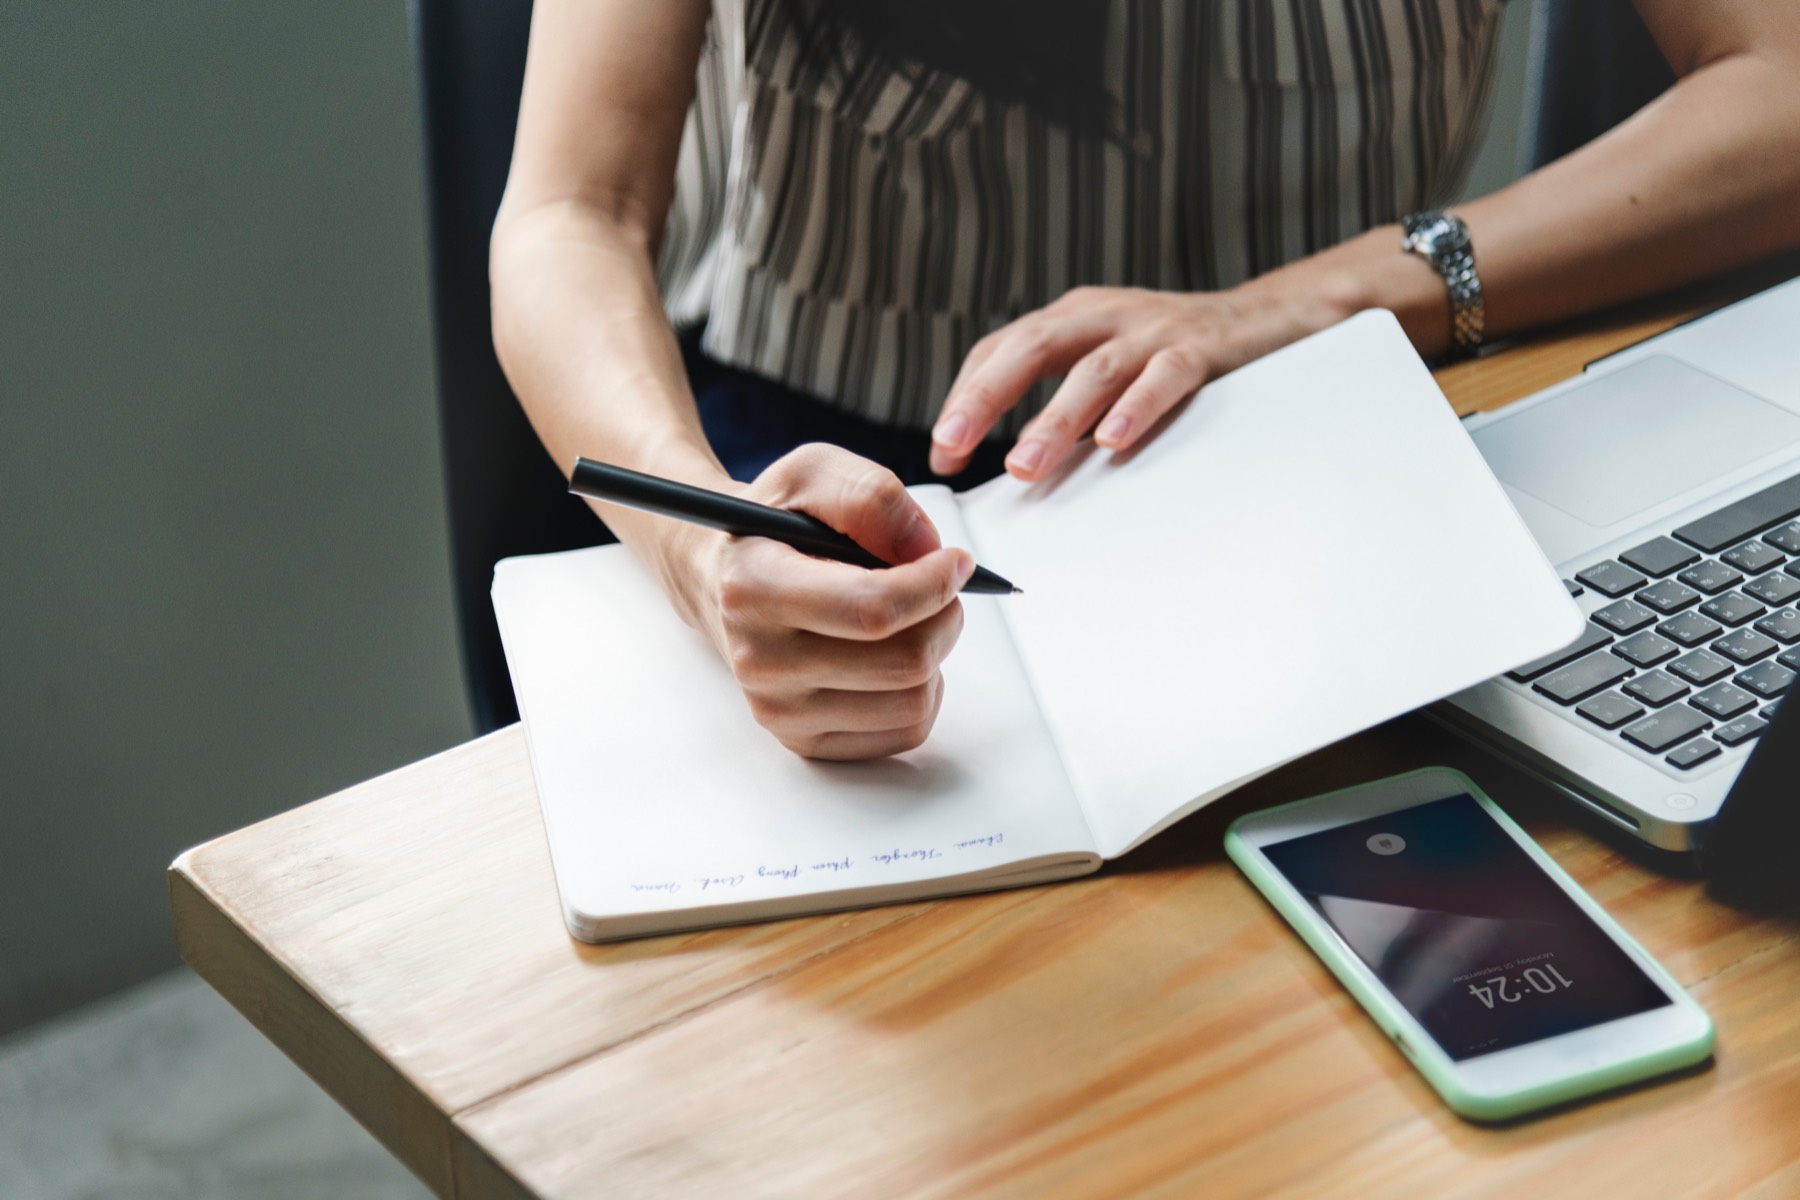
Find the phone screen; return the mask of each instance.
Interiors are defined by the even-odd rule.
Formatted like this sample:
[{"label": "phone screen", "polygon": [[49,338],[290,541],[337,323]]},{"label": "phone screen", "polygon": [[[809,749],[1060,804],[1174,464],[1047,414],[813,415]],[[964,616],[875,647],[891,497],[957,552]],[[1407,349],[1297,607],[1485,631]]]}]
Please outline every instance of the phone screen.
[{"label": "phone screen", "polygon": [[1666,993],[1634,963],[1471,797],[1463,794],[1262,847],[1267,858],[1314,907],[1451,1058],[1459,1061],[1611,1021],[1672,1003]]}]

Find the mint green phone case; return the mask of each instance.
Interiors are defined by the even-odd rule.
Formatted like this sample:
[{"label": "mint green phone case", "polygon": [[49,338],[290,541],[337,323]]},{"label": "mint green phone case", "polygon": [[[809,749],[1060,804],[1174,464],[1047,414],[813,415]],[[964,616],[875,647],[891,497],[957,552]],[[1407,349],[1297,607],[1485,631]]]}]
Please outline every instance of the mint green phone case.
[{"label": "mint green phone case", "polygon": [[[1232,859],[1456,1113],[1472,1119],[1497,1122],[1703,1062],[1713,1051],[1714,1033],[1711,1021],[1674,980],[1515,823],[1465,775],[1449,768],[1431,767],[1282,805],[1238,818],[1226,832],[1225,849]],[[1293,889],[1255,845],[1244,839],[1240,828],[1271,814],[1342,799],[1354,794],[1415,784],[1428,775],[1448,776],[1514,836],[1544,872],[1563,885],[1595,922],[1622,944],[1636,951],[1645,970],[1700,1017],[1701,1033],[1683,1042],[1647,1049],[1642,1055],[1502,1094],[1477,1094],[1464,1086],[1455,1065],[1308,902]]]}]

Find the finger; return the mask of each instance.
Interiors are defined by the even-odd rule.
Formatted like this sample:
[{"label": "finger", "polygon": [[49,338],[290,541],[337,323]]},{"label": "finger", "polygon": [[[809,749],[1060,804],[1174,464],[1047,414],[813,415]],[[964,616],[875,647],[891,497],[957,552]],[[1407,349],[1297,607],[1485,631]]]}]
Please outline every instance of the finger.
[{"label": "finger", "polygon": [[882,640],[925,620],[949,606],[974,570],[973,556],[962,548],[942,547],[911,563],[873,570],[813,558],[780,544],[752,538],[728,562],[721,579],[720,601],[728,621],[794,629],[861,642]]},{"label": "finger", "polygon": [[[911,727],[874,733],[834,732],[807,739],[800,745],[784,740],[788,747],[810,758],[843,761],[863,760],[903,753],[917,748],[925,742],[938,715],[935,708],[929,719]],[[941,709],[942,686],[938,690],[938,705]]]},{"label": "finger", "polygon": [[909,563],[940,547],[942,542],[932,522],[892,471],[839,447],[811,443],[785,455],[763,473],[747,493],[758,500],[765,489],[773,492],[776,505],[805,512],[846,535],[880,559],[892,563]]},{"label": "finger", "polygon": [[1006,459],[1006,469],[1016,477],[1027,480],[1040,479],[1065,458],[1071,448],[1121,396],[1142,371],[1149,351],[1120,341],[1111,341],[1093,350],[1076,364],[1043,411],[1033,418]]},{"label": "finger", "polygon": [[931,722],[937,711],[942,683],[941,676],[936,674],[913,688],[882,692],[846,691],[823,689],[798,694],[751,697],[752,711],[758,721],[785,741],[814,740],[835,733],[879,734],[911,729]]},{"label": "finger", "polygon": [[960,637],[965,622],[962,604],[953,601],[947,608],[890,637],[872,642],[835,638],[806,631],[790,631],[786,637],[765,642],[763,651],[745,665],[763,669],[763,677],[774,687],[780,671],[782,679],[804,678],[810,687],[863,692],[895,691],[919,686],[934,677]]},{"label": "finger", "polygon": [[951,389],[932,434],[931,468],[939,474],[953,474],[965,467],[971,455],[996,422],[1021,399],[1039,379],[1061,375],[1106,336],[1106,324],[1098,313],[1038,313],[1020,319],[998,333],[991,353]]},{"label": "finger", "polygon": [[1095,440],[1102,446],[1117,452],[1131,446],[1169,412],[1209,380],[1209,365],[1205,355],[1187,347],[1166,347],[1152,355],[1143,370],[1119,398],[1096,430]]}]

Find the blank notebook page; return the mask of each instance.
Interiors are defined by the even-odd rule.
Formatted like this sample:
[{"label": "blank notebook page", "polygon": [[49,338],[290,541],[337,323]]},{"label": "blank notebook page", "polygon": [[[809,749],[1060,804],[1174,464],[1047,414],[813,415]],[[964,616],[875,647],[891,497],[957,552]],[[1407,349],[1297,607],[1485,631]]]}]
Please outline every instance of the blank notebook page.
[{"label": "blank notebook page", "polygon": [[1292,346],[1205,387],[1181,414],[1126,461],[1094,450],[1060,478],[1033,486],[1000,478],[963,497],[964,517],[982,560],[1023,587],[1004,612],[1101,853],[1111,858],[1227,785],[1468,686],[1573,640],[1581,617],[1391,314],[1373,310]]}]

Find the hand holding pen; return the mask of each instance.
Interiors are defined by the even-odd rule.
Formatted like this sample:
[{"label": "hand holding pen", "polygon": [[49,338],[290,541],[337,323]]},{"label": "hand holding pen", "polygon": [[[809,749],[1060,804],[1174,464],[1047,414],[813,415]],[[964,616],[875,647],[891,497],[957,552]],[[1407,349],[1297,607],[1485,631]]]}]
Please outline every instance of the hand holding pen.
[{"label": "hand holding pen", "polygon": [[[804,552],[764,535],[696,539],[681,559],[685,606],[733,672],[756,720],[794,752],[819,759],[865,759],[903,752],[925,741],[942,699],[942,663],[961,632],[963,613],[956,593],[971,583],[977,569],[967,550],[942,546],[934,527],[892,474],[835,446],[800,447],[771,466],[737,497],[695,489],[711,514],[703,523],[729,529],[739,520],[800,516],[780,509],[802,509],[823,519],[823,534],[847,533],[857,566],[815,556],[831,546],[829,539]],[[689,488],[596,465],[576,471],[573,490],[603,490],[605,499],[655,511],[695,507]],[[793,538],[822,536],[809,518],[780,524]],[[994,576],[993,590],[1014,590]],[[760,502],[740,508],[729,500]]]}]

